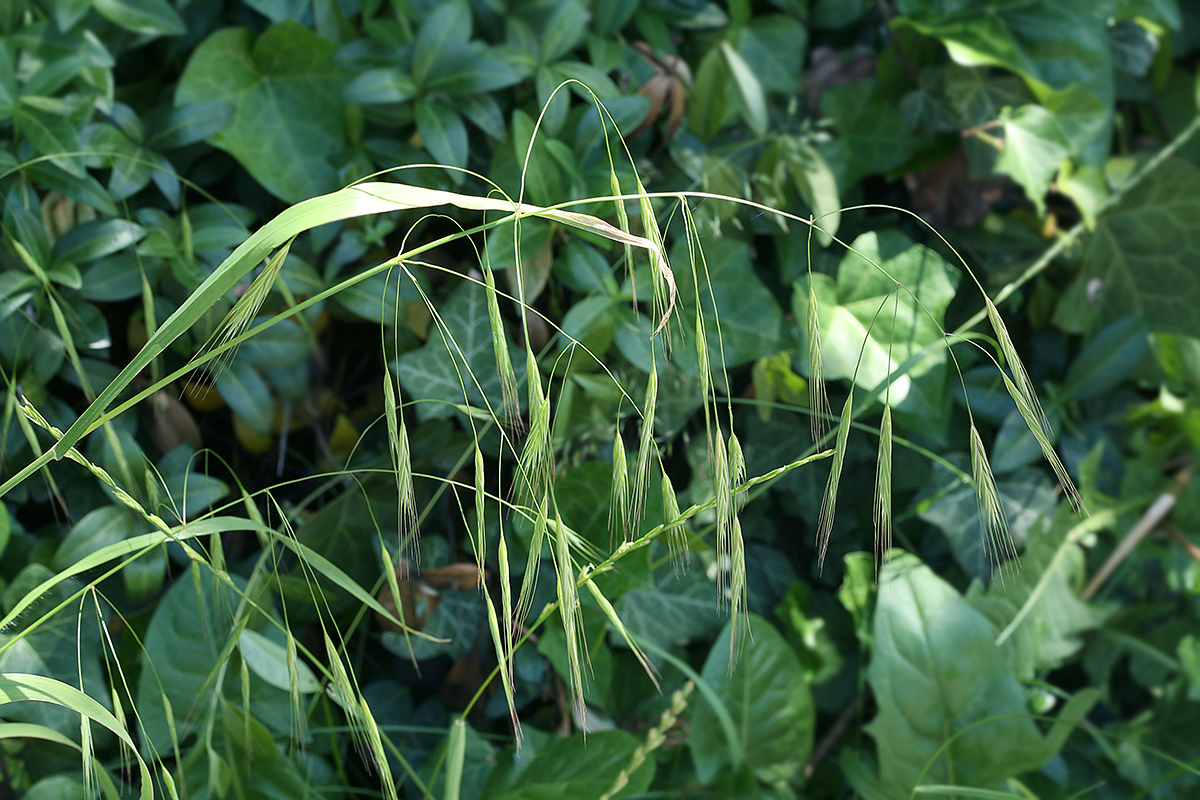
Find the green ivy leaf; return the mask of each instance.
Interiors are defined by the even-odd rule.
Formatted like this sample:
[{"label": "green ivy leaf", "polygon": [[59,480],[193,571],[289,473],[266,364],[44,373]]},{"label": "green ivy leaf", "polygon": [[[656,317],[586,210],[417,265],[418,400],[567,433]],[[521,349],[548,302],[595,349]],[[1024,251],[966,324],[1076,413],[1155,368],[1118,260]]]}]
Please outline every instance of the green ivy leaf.
[{"label": "green ivy leaf", "polygon": [[1030,104],[1014,110],[1006,108],[1001,115],[1005,137],[1004,146],[996,162],[997,170],[1014,178],[1037,208],[1040,215],[1045,215],[1045,194],[1060,164],[1070,153],[1069,143],[1061,126],[1054,115],[1041,106]]},{"label": "green ivy leaf", "polygon": [[342,77],[331,59],[335,45],[295,22],[286,21],[271,27],[256,40],[252,32],[244,28],[226,28],[213,33],[195,49],[176,89],[175,105],[223,101],[234,106],[233,118],[222,128],[207,138],[210,143],[232,154],[250,174],[272,193],[290,203],[336,189],[340,181],[328,157],[341,152],[345,144],[341,102]]},{"label": "green ivy leaf", "polygon": [[838,136],[820,145],[820,149],[839,180],[840,189],[844,192],[866,175],[889,172],[905,163],[917,151],[920,141],[907,127],[897,105],[880,97],[874,79],[831,87],[822,94],[821,108],[825,116],[833,120]]},{"label": "green ivy leaf", "polygon": [[[733,720],[743,758],[760,780],[771,785],[796,781],[812,750],[815,721],[815,710],[805,671],[795,653],[774,627],[757,615],[749,615],[748,630],[740,631],[736,652],[731,653],[732,622],[727,625],[714,643],[701,673]],[[700,782],[709,783],[721,769],[729,764],[730,752],[725,732],[710,704],[697,696],[692,703],[688,743]]]},{"label": "green ivy leaf", "polygon": [[[1064,0],[1052,3],[1016,4],[995,0],[984,0],[965,7],[943,3],[907,3],[902,6],[910,16],[898,17],[892,25],[910,25],[923,34],[941,40],[956,63],[968,66],[999,66],[1020,75],[1043,102],[1052,92],[1065,90],[1073,83],[1078,84],[1111,114],[1115,96],[1112,59],[1108,38],[1108,16],[1103,7],[1089,0]],[[1097,163],[1108,154],[1110,124],[1083,148],[1084,160]]]},{"label": "green ivy leaf", "polygon": [[[874,388],[921,349],[942,337],[943,315],[955,293],[959,276],[936,252],[915,243],[894,229],[860,235],[843,258],[835,280],[821,274],[813,274],[821,328],[823,369],[826,379],[854,379],[863,388]],[[942,411],[946,402],[946,355],[939,351],[928,355],[901,376],[892,379],[887,401],[898,411],[910,416],[910,422],[932,432],[945,423]],[[808,319],[808,282],[801,281],[793,295],[793,309],[797,320]],[[796,351],[801,373],[809,374],[807,344]]]},{"label": "green ivy leaf", "polygon": [[[774,297],[755,274],[749,245],[730,236],[706,242],[704,262],[696,265],[701,287],[697,290],[689,263],[686,243],[677,244],[672,251],[670,259],[675,268],[681,310],[686,307],[693,315],[697,302],[707,326],[712,367],[719,372],[721,365],[731,367],[751,362],[780,351],[783,314]],[[686,327],[695,327],[688,320]]]},{"label": "green ivy leaf", "polygon": [[1177,158],[1148,175],[1100,218],[1085,253],[1083,282],[1088,288],[1088,298],[1094,297],[1093,325],[1104,325],[1130,315],[1146,318],[1156,331],[1200,336],[1200,275],[1194,267],[1200,252],[1200,239],[1196,238],[1194,221],[1200,216],[1200,170]]},{"label": "green ivy leaf", "polygon": [[[397,370],[406,394],[419,402],[416,407],[420,419],[425,420],[447,417],[465,402],[474,407],[498,410],[503,406],[500,378],[497,373],[489,323],[485,290],[476,284],[463,282],[454,292],[438,312],[445,326],[445,332],[432,331],[429,339],[421,348],[401,355],[397,362]],[[523,358],[513,358],[519,381],[523,372]]]}]

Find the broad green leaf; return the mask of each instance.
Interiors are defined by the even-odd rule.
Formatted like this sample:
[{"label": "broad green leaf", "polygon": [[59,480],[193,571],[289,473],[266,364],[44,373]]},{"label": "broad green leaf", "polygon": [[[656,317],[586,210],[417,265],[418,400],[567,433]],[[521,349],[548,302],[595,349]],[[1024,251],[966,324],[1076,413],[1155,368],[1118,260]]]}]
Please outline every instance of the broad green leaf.
[{"label": "broad green leaf", "polygon": [[840,224],[841,206],[836,179],[827,163],[820,153],[805,139],[796,138],[791,140],[791,146],[788,150],[787,168],[801,196],[812,210],[818,226],[817,239],[822,246],[828,246],[836,235]]},{"label": "broad green leaf", "polygon": [[[429,340],[421,348],[401,355],[398,361],[398,374],[408,395],[418,401],[416,409],[421,420],[442,418],[452,414],[455,407],[466,403],[473,407],[499,413],[502,406],[501,381],[495,367],[485,290],[476,284],[463,282],[438,311],[446,330],[431,329]],[[514,364],[523,364],[524,359],[514,358]],[[522,373],[518,366],[518,381]]]},{"label": "broad green leaf", "polygon": [[430,77],[437,77],[440,72],[464,55],[471,35],[472,12],[466,3],[459,0],[451,0],[438,4],[421,25],[414,44],[412,62],[412,76],[419,87]]},{"label": "broad green leaf", "polygon": [[1045,214],[1045,196],[1050,183],[1064,158],[1069,155],[1070,149],[1066,136],[1055,116],[1040,105],[1027,105],[1015,110],[1005,109],[1001,116],[1005,137],[1004,146],[996,162],[997,170],[1011,176],[1025,191],[1026,195],[1037,207],[1039,214]]},{"label": "broad green leaf", "polygon": [[395,68],[379,68],[363,72],[347,85],[344,92],[344,98],[349,101],[366,104],[399,103],[409,100],[416,96],[417,90],[411,76]]},{"label": "broad green leaf", "polygon": [[274,413],[272,398],[268,387],[256,368],[248,361],[238,358],[220,371],[215,382],[216,389],[233,410],[258,434],[265,437],[271,435]]},{"label": "broad green leaf", "polygon": [[728,115],[727,94],[727,86],[730,80],[728,62],[722,57],[720,49],[712,48],[701,61],[695,77],[693,95],[688,105],[688,121],[692,132],[704,142],[711,140],[724,124]]},{"label": "broad green leaf", "polygon": [[165,0],[93,0],[92,4],[96,11],[118,26],[139,34],[153,36],[181,36],[186,30],[183,20],[172,6]]},{"label": "broad green leaf", "polygon": [[139,242],[146,234],[146,230],[138,224],[122,219],[94,220],[74,227],[61,237],[55,244],[55,257],[60,260],[81,264],[121,251]]},{"label": "broad green leaf", "polygon": [[[1004,560],[1006,553],[991,552],[985,539],[974,486],[939,465],[927,483],[927,490],[934,498],[931,503],[921,503],[919,515],[924,520],[938,527],[947,538],[955,558],[967,574],[982,579],[992,578],[998,561]],[[1040,523],[1046,522],[1053,513],[1056,501],[1054,486],[1039,470],[1028,469],[997,479],[997,489],[1001,505],[1006,513],[1012,539],[1018,547],[1023,543],[1030,530]],[[965,458],[958,459],[965,467]]]},{"label": "broad green leaf", "polygon": [[[893,24],[912,26],[922,33],[940,40],[957,63],[969,66],[999,66],[1020,75],[1043,100],[1051,92],[1065,90],[1073,83],[1078,83],[1106,109],[1112,109],[1115,94],[1111,52],[1108,39],[1108,17],[1103,5],[1087,0],[1065,0],[1053,3],[1008,3],[1001,0],[986,0],[965,8],[925,8],[913,11],[912,17],[898,17]],[[1108,126],[1083,148],[1085,161],[1097,162],[1108,153]]]},{"label": "broad green leaf", "polygon": [[275,23],[290,19],[303,22],[303,18],[310,5],[309,0],[246,0],[247,4]]},{"label": "broad green leaf", "polygon": [[[170,725],[163,702],[169,700],[176,733],[181,740],[204,721],[212,709],[212,697],[223,689],[215,683],[224,656],[230,648],[228,640],[233,634],[234,612],[241,600],[234,588],[215,578],[210,569],[194,566],[181,576],[167,592],[155,611],[145,635],[141,673],[137,689],[136,707],[142,729],[141,752],[148,758],[168,755],[172,750]],[[246,586],[243,580],[233,575],[233,583],[240,591]]]},{"label": "broad green leaf", "polygon": [[[500,762],[484,789],[482,796],[499,800],[548,800],[552,798],[570,798],[574,800],[597,800],[611,788],[619,773],[630,765],[633,754],[641,742],[626,731],[611,730],[586,734],[576,734],[568,738],[552,738],[537,746],[532,756],[518,759],[509,751],[500,757]],[[645,791],[653,780],[655,760],[648,757],[629,777],[629,781],[620,796],[636,795]]]},{"label": "broad green leaf", "polygon": [[49,156],[52,163],[72,175],[79,177],[85,174],[81,156],[73,155],[81,150],[77,125],[67,117],[45,111],[30,102],[30,98],[24,97],[18,104],[13,118],[18,129],[29,141],[39,154]]},{"label": "broad green leaf", "polygon": [[611,0],[611,2],[598,3],[594,4],[592,26],[596,33],[602,36],[611,36],[617,33],[632,17],[639,5],[640,0]]},{"label": "broad green leaf", "polygon": [[873,627],[874,648],[867,674],[879,711],[866,729],[876,741],[880,777],[895,796],[905,796],[919,784],[947,784],[988,787],[1005,778],[1039,767],[1053,755],[1026,710],[1022,688],[1005,667],[988,621],[947,584],[913,556],[895,554],[882,571]]},{"label": "broad green leaf", "polygon": [[0,42],[0,116],[7,119],[13,115],[19,97],[13,56],[5,43]]},{"label": "broad green leaf", "polygon": [[100,302],[112,302],[131,299],[141,295],[143,275],[152,283],[161,272],[161,263],[146,259],[140,260],[132,254],[115,254],[98,260],[84,271],[82,279],[81,295],[84,299]]},{"label": "broad green leaf", "polygon": [[389,271],[379,273],[343,289],[335,296],[337,303],[358,317],[373,322],[390,326],[403,324],[405,315],[401,301],[414,299],[406,289],[412,286],[411,282],[398,267]]},{"label": "broad green leaf", "polygon": [[1113,389],[1130,376],[1148,350],[1150,343],[1150,324],[1141,318],[1128,318],[1114,323],[1105,328],[1096,335],[1072,363],[1063,380],[1062,393],[1063,400],[1081,400],[1095,397]]},{"label": "broad green leaf", "polygon": [[546,20],[541,32],[541,59],[543,64],[550,64],[560,60],[580,43],[586,32],[589,15],[579,0],[564,0],[559,2]]},{"label": "broad green leaf", "polygon": [[1193,221],[1200,212],[1200,170],[1179,159],[1173,159],[1129,190],[1113,208],[1100,218],[1085,254],[1085,275],[1080,279],[1087,283],[1089,295],[1097,289],[1094,324],[1101,326],[1130,315],[1146,318],[1156,331],[1200,336],[1200,316],[1195,312],[1200,303],[1200,277],[1194,268],[1195,255],[1200,252],[1200,239],[1195,239]]},{"label": "broad green leaf", "polygon": [[[740,632],[736,650],[731,654],[731,632],[734,623],[728,623],[710,650],[702,673],[734,721],[744,759],[760,780],[771,785],[795,781],[812,751],[815,722],[815,709],[805,672],[795,653],[774,627],[757,615],[749,615],[749,631]],[[688,742],[700,782],[709,783],[729,762],[729,746],[716,714],[705,700],[697,698],[692,701]]]},{"label": "broad green leaf", "polygon": [[865,80],[828,88],[822,95],[821,107],[824,115],[832,119],[838,134],[834,139],[822,143],[820,149],[839,180],[839,187],[844,192],[866,175],[888,172],[905,163],[922,144],[917,136],[907,128],[897,106],[880,95],[874,80]]},{"label": "broad green leaf", "polygon": [[[692,314],[698,303],[709,331],[710,362],[714,371],[751,362],[779,351],[783,313],[774,297],[756,276],[749,246],[731,236],[705,242],[703,262],[698,257],[695,268],[699,286],[693,281],[685,241],[673,248],[671,260],[675,267],[681,308]],[[720,339],[716,336],[719,325]]]},{"label": "broad green leaf", "polygon": [[[711,635],[718,630],[723,621],[714,598],[715,584],[697,568],[677,574],[670,564],[665,564],[654,572],[651,585],[626,591],[615,605],[618,614],[635,640],[651,642],[665,649]],[[652,662],[659,663],[657,657],[647,654]]]},{"label": "broad green leaf", "polygon": [[89,174],[75,175],[49,162],[28,163],[22,171],[36,181],[78,202],[91,207],[104,215],[115,217],[121,213],[114,201],[96,179]]},{"label": "broad green leaf", "polygon": [[127,538],[145,533],[150,526],[146,521],[125,506],[105,505],[90,512],[78,521],[70,530],[56,551],[54,562],[59,569],[64,568],[105,547],[123,541]]},{"label": "broad green leaf", "polygon": [[[822,342],[822,366],[826,379],[855,379],[858,385],[872,390],[920,350],[943,337],[942,318],[955,292],[959,276],[935,251],[914,243],[902,233],[891,229],[864,234],[855,240],[839,266],[836,281],[820,274],[814,275]],[[911,422],[930,430],[936,430],[946,399],[946,354],[937,348],[902,375],[891,378],[886,400],[900,413],[919,415]],[[808,319],[808,287],[801,281],[793,294],[793,309],[797,319]],[[796,351],[802,373],[809,374],[806,344]]]},{"label": "broad green leaf", "polygon": [[725,41],[719,48],[726,63],[738,101],[743,113],[746,124],[760,136],[765,134],[768,126],[768,113],[763,88],[755,74],[739,53]]},{"label": "broad green leaf", "polygon": [[92,0],[57,0],[54,4],[54,14],[56,23],[60,31],[66,31],[73,27],[91,8],[93,4]]},{"label": "broad green leaf", "polygon": [[293,319],[281,321],[246,341],[239,349],[238,357],[257,367],[264,368],[273,368],[289,366],[307,358],[312,354],[313,346],[308,336],[300,325]]},{"label": "broad green leaf", "polygon": [[1019,680],[1029,680],[1040,674],[1056,669],[1082,647],[1082,635],[1098,626],[1108,614],[1080,598],[1086,574],[1084,550],[1067,536],[1068,530],[1077,520],[1069,515],[1061,515],[1054,526],[1042,531],[1031,532],[1022,556],[1019,572],[1003,582],[993,581],[985,593],[979,583],[973,584],[965,599],[991,621],[1010,672]]},{"label": "broad green leaf", "polygon": [[294,687],[301,693],[309,694],[320,690],[322,686],[305,662],[297,658],[290,668],[286,647],[271,637],[247,628],[240,633],[238,640],[238,647],[249,668],[268,684],[276,688],[289,691]]},{"label": "broad green leaf", "polygon": [[494,91],[516,84],[524,77],[524,73],[504,61],[485,55],[468,55],[453,61],[428,77],[423,87],[426,92],[443,92],[453,95],[468,95]]},{"label": "broad green leaf", "polygon": [[339,178],[328,157],[340,153],[345,143],[341,103],[342,79],[331,59],[335,45],[295,22],[286,21],[273,26],[255,40],[253,33],[245,28],[224,28],[212,34],[194,50],[176,90],[175,105],[220,101],[231,103],[235,110],[230,122],[207,140],[230,153],[270,192],[291,203],[335,189]]},{"label": "broad green leaf", "polygon": [[[418,100],[415,105],[417,128],[421,136],[422,141],[437,163],[463,168],[467,165],[468,149],[467,132],[461,118],[457,112],[448,106],[438,102]],[[450,173],[457,183],[461,183],[464,178],[463,173],[455,170]]]},{"label": "broad green leaf", "polygon": [[783,15],[763,15],[752,19],[738,34],[737,49],[751,71],[757,78],[764,92],[794,93],[799,91],[807,48],[808,30],[794,17]]},{"label": "broad green leaf", "polygon": [[[70,598],[84,587],[76,580],[64,581],[43,592],[44,583],[53,573],[41,563],[30,563],[18,572],[4,589],[4,607],[11,609],[20,603],[32,600],[31,610],[0,632],[0,675],[11,673],[33,674],[60,681],[89,694],[100,706],[111,707],[108,688],[109,684],[101,664],[103,650],[101,629],[94,607]],[[0,713],[6,720],[40,724],[73,738],[79,737],[79,718],[63,706],[34,702],[5,705]],[[54,611],[62,603],[65,608]]]},{"label": "broad green leaf", "polygon": [[191,103],[151,113],[146,120],[149,131],[146,142],[149,147],[160,150],[174,149],[201,141],[217,133],[234,117],[234,107],[228,103],[218,100]]}]

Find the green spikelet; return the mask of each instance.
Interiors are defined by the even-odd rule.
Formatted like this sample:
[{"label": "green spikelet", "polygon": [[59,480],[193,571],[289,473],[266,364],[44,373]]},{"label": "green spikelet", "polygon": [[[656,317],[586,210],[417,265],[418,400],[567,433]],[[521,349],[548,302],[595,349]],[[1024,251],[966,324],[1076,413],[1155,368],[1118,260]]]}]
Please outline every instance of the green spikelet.
[{"label": "green spikelet", "polygon": [[817,541],[819,554],[818,563],[822,567],[826,555],[834,521],[836,502],[841,473],[844,461],[853,412],[853,389],[851,389],[844,406],[837,431],[836,443],[829,476],[818,519]]},{"label": "green spikelet", "polygon": [[612,464],[612,481],[611,502],[609,516],[609,527],[613,539],[617,536],[613,529],[619,524],[622,528],[622,538],[627,541],[630,535],[630,530],[628,526],[630,492],[628,464],[623,440],[619,430],[614,438]]},{"label": "green spikelet", "polygon": [[542,558],[542,550],[545,542],[548,525],[548,516],[549,500],[548,495],[543,494],[541,501],[537,506],[533,532],[531,538],[525,571],[515,613],[515,620],[524,621],[530,612]]},{"label": "green spikelet", "polygon": [[656,367],[653,363],[648,378],[644,410],[640,430],[640,439],[637,460],[635,464],[633,484],[628,513],[627,530],[636,531],[643,512],[648,489],[652,462],[655,452],[654,432],[658,382]]},{"label": "green spikelet", "polygon": [[828,430],[828,419],[831,415],[823,374],[823,360],[819,316],[816,296],[810,280],[807,322],[810,367],[809,374],[810,431],[814,441],[819,443]]},{"label": "green spikelet", "polygon": [[726,441],[719,431],[713,438],[714,450],[712,462],[717,541],[718,591],[723,600],[727,597],[728,581],[727,573],[731,569],[732,559],[730,538],[732,522],[735,514],[729,470],[729,462]]},{"label": "green spikelet", "polygon": [[893,434],[891,407],[885,404],[880,425],[879,442],[873,508],[875,555],[877,578],[879,565],[891,547],[892,537],[892,456]]},{"label": "green spikelet", "polygon": [[530,424],[521,457],[522,478],[526,488],[526,495],[529,499],[540,497],[549,489],[553,467],[553,455],[551,451],[551,427],[549,399],[544,392],[536,359],[531,352],[527,352],[527,378]]},{"label": "green spikelet", "polygon": [[1031,380],[1020,359],[1015,346],[999,313],[991,299],[985,296],[986,310],[1006,363],[1014,377],[1010,379],[1004,374],[1005,386],[1016,403],[1019,411],[1053,469],[1064,493],[1070,500],[1073,507],[1079,513],[1088,514],[1081,496],[1051,444],[1054,431],[1038,399]]},{"label": "green spikelet", "polygon": [[576,574],[571,557],[569,535],[556,512],[555,553],[559,609],[565,633],[570,689],[573,710],[577,719],[584,719],[582,652],[583,643],[582,626],[582,612],[577,593]]},{"label": "green spikelet", "polygon": [[494,272],[489,266],[484,271],[486,290],[489,324],[491,331],[493,349],[501,385],[504,414],[510,425],[520,425],[519,389],[508,346],[504,323],[500,312]]},{"label": "green spikelet", "polygon": [[1010,535],[1007,518],[1003,507],[983,442],[973,422],[970,427],[970,446],[972,473],[975,485],[979,516],[985,539],[985,545],[1002,577],[1005,560],[1017,558],[1014,544]]},{"label": "green spikelet", "polygon": [[661,488],[664,523],[669,526],[667,530],[667,542],[672,561],[678,572],[685,564],[687,549],[686,533],[683,524],[675,521],[680,520],[681,514],[677,496],[670,479],[664,470],[662,474]]},{"label": "green spikelet", "polygon": [[395,474],[398,497],[397,520],[399,538],[398,553],[407,553],[412,565],[417,565],[419,553],[418,540],[418,525],[409,440],[406,426],[400,414],[400,402],[390,372],[385,371],[383,382],[385,401],[385,414],[389,435],[390,453]]}]

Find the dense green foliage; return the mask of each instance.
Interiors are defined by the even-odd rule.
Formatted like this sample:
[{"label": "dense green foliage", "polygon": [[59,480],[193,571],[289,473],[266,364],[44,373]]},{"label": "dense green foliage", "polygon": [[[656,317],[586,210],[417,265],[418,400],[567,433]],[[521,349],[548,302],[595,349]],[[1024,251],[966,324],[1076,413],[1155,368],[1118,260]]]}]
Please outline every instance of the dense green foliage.
[{"label": "dense green foliage", "polygon": [[1200,433],[1199,117],[1200,15],[1174,0],[470,0],[9,0],[0,3],[0,366],[5,388],[0,445],[0,792],[36,798],[408,797],[493,798],[696,796],[899,799],[921,793],[969,797],[1190,798],[1200,791],[1200,489],[1191,479]]}]

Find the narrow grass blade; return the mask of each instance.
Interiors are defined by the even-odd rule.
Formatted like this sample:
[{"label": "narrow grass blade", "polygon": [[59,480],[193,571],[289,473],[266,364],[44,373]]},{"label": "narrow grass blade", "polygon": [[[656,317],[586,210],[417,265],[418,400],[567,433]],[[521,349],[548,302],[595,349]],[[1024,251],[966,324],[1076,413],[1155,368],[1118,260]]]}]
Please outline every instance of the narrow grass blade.
[{"label": "narrow grass blade", "polygon": [[483,575],[486,558],[486,538],[485,521],[486,509],[485,464],[482,452],[476,443],[474,457],[474,487],[476,520],[475,521],[475,535],[473,543],[479,575]]},{"label": "narrow grass blade", "polygon": [[822,567],[826,555],[834,521],[837,496],[841,473],[845,458],[847,442],[852,420],[854,394],[852,388],[842,410],[837,431],[836,443],[829,476],[818,519],[817,541],[819,553],[818,564]]},{"label": "narrow grass blade", "polygon": [[460,796],[465,761],[466,723],[461,717],[452,722],[447,745],[445,800],[459,800]]},{"label": "narrow grass blade", "polygon": [[892,461],[893,431],[891,409],[890,405],[884,404],[880,427],[873,509],[876,574],[877,578],[879,566],[891,547],[892,537]]},{"label": "narrow grass blade", "polygon": [[[187,330],[247,274],[274,250],[304,231],[338,220],[403,210],[449,205],[472,211],[497,212],[504,216],[488,221],[487,226],[501,224],[513,215],[530,215],[552,220],[620,242],[656,252],[661,269],[668,269],[659,243],[621,230],[596,217],[581,213],[517,203],[493,196],[478,197],[396,183],[370,182],[355,185],[331,194],[307,200],[290,207],[253,234],[202,283],[156,331],[119,374],[84,411],[53,450],[23,469],[0,486],[1,496],[53,458],[59,459],[93,428],[119,394],[173,341]],[[438,245],[439,240],[424,243],[401,257],[413,256]],[[386,262],[375,269],[389,269],[393,262]]]},{"label": "narrow grass blade", "polygon": [[141,779],[140,800],[154,800],[153,781],[148,766],[142,758],[127,729],[106,709],[95,700],[74,687],[55,679],[39,675],[16,673],[0,673],[0,708],[11,703],[26,701],[42,702],[64,708],[96,722],[113,733],[127,746],[137,759]]}]

